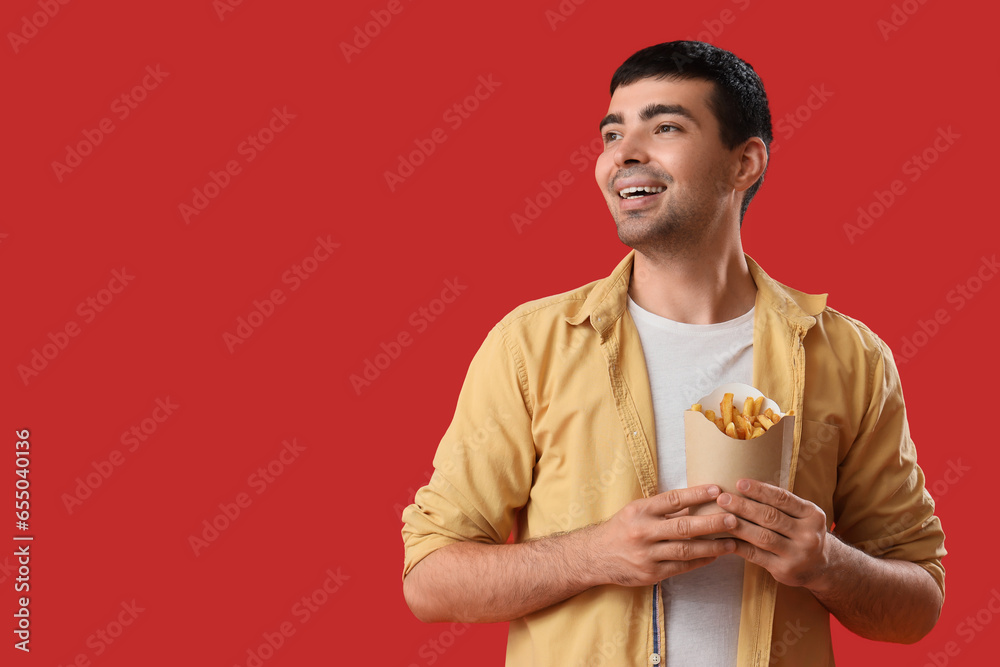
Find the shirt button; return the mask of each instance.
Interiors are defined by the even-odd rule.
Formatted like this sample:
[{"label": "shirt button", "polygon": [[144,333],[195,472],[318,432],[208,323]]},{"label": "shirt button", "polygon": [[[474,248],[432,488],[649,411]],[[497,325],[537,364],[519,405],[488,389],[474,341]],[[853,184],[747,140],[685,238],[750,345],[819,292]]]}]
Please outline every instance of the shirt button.
[{"label": "shirt button", "polygon": [[661,660],[660,655],[655,653],[651,654],[650,655],[650,662],[651,664],[656,665],[660,664]]}]

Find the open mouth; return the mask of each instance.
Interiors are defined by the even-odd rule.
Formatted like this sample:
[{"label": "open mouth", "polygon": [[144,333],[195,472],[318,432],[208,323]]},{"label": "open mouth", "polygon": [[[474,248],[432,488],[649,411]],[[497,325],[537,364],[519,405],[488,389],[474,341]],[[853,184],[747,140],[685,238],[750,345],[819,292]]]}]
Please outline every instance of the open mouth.
[{"label": "open mouth", "polygon": [[619,193],[619,196],[623,199],[634,199],[654,195],[662,192],[667,188],[660,186],[635,186],[622,189]]}]

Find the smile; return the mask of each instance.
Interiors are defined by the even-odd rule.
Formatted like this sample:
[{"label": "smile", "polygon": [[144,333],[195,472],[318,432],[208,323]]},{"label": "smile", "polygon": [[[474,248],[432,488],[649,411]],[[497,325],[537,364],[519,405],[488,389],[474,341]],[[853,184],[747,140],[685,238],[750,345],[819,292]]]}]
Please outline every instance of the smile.
[{"label": "smile", "polygon": [[619,191],[619,196],[624,199],[632,199],[657,194],[664,191],[667,188],[659,186],[637,186],[633,187],[628,187]]}]

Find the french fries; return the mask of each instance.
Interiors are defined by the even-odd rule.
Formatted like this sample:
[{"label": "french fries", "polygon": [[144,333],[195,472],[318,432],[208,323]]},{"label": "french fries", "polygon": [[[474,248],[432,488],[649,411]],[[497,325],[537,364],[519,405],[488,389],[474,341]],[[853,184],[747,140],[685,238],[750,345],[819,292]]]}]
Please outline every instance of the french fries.
[{"label": "french fries", "polygon": [[[742,413],[737,412],[733,404],[734,393],[725,393],[720,404],[720,413],[718,417],[713,409],[703,410],[700,403],[693,404],[691,409],[701,413],[718,427],[720,431],[735,439],[748,440],[759,437],[781,420],[782,416],[769,408],[761,412],[763,397],[752,398],[747,397],[744,402]],[[785,416],[794,414],[794,410],[789,410]]]}]

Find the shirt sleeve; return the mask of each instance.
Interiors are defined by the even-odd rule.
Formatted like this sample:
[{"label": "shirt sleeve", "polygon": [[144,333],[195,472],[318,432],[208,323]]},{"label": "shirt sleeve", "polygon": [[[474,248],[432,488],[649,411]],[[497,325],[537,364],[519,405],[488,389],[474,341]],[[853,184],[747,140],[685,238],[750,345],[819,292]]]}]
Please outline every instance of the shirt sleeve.
[{"label": "shirt sleeve", "polygon": [[934,513],[934,501],[925,488],[925,478],[917,462],[916,449],[910,437],[899,376],[890,350],[877,336],[874,357],[868,365],[870,399],[856,439],[838,468],[838,482],[834,497],[835,521],[834,532],[847,542],[873,556],[914,562],[929,572],[944,594],[944,570],[940,560],[945,554],[944,535],[939,518]]},{"label": "shirt sleeve", "polygon": [[454,417],[438,446],[433,462],[434,471],[427,485],[417,491],[413,503],[403,510],[404,578],[418,561],[437,549],[462,540],[501,544],[506,542],[514,526],[518,510],[527,503],[531,487],[535,456],[525,370],[522,356],[511,342],[502,324],[498,324],[488,335],[472,361],[460,393]]}]

